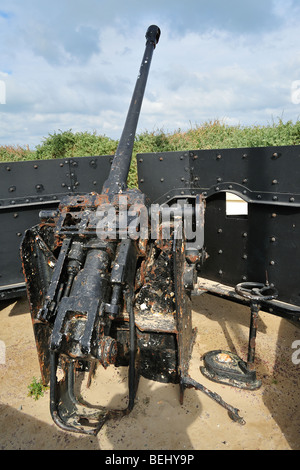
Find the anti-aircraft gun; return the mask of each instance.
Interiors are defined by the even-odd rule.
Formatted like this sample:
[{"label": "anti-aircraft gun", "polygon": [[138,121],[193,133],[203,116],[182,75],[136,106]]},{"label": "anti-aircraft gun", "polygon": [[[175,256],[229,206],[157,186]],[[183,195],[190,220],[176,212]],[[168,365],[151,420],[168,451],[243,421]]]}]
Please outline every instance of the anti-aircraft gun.
[{"label": "anti-aircraft gun", "polygon": [[[248,361],[244,362],[233,354],[222,351],[213,351],[204,358],[203,374],[211,380],[252,389],[259,387],[254,365],[257,316],[261,303],[272,302],[278,294],[273,284],[263,280],[266,271],[259,269],[259,283],[249,283],[244,275],[242,284],[235,281],[234,275],[228,284],[237,286],[233,292],[225,292],[220,282],[203,282],[202,288],[197,279],[214,257],[208,248],[209,240],[204,240],[205,224],[212,218],[210,240],[221,237],[222,229],[217,226],[219,209],[206,215],[206,199],[228,189],[251,201],[256,196],[257,190],[239,182],[240,176],[226,174],[234,168],[222,165],[226,151],[220,153],[210,152],[203,178],[211,180],[204,188],[199,181],[197,165],[202,154],[195,152],[169,154],[156,154],[153,170],[157,184],[151,174],[152,160],[146,155],[139,158],[139,189],[128,189],[127,182],[137,125],[152,57],[160,36],[159,28],[153,25],[147,30],[145,51],[123,131],[106,180],[101,192],[65,196],[55,210],[41,210],[40,223],[26,231],[21,248],[21,254],[43,383],[50,384],[50,409],[54,422],[62,428],[74,432],[96,434],[107,419],[125,415],[133,409],[140,376],[157,381],[178,384],[179,402],[183,404],[184,390],[192,387],[205,393],[227,410],[234,421],[245,424],[238,410],[224,401],[221,397],[189,376],[189,363],[195,338],[191,314],[191,294],[210,291],[251,306],[251,313]],[[111,366],[128,366],[128,402],[126,408],[116,410],[98,406],[87,406],[76,393],[76,381],[77,371],[87,372],[91,378],[98,363],[105,368]],[[248,157],[245,151],[235,168],[238,175],[244,172]],[[269,203],[263,192],[257,194],[259,203]],[[273,310],[286,308],[282,303],[271,305],[267,307]],[[219,276],[226,282],[226,273],[219,269]],[[241,240],[247,240],[247,233],[242,231]],[[63,377],[59,377],[58,370],[62,371]],[[156,197],[148,197],[156,191]]]}]

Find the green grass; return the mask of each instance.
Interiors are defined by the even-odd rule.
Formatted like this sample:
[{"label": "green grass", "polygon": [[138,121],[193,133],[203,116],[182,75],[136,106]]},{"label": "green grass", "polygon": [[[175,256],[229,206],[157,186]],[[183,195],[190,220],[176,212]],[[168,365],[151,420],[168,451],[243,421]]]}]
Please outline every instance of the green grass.
[{"label": "green grass", "polygon": [[31,384],[28,387],[28,396],[33,398],[35,401],[39,399],[40,397],[44,396],[44,392],[49,388],[43,385],[41,380],[38,381],[36,378],[37,377],[33,377]]},{"label": "green grass", "polygon": [[[230,126],[218,121],[206,122],[185,132],[178,130],[172,133],[167,133],[161,129],[151,132],[146,131],[136,136],[131,167],[128,182],[130,188],[137,184],[137,175],[135,157],[137,153],[177,151],[204,149],[213,149],[294,145],[300,144],[300,121],[293,123],[289,121],[285,123],[281,120],[271,125],[261,126]],[[33,151],[27,146],[23,148],[19,146],[15,147],[5,146],[0,147],[0,161],[14,161],[79,157],[82,156],[113,155],[117,149],[118,141],[95,133],[81,132],[74,133],[71,129],[67,131],[59,131],[48,135]]]}]

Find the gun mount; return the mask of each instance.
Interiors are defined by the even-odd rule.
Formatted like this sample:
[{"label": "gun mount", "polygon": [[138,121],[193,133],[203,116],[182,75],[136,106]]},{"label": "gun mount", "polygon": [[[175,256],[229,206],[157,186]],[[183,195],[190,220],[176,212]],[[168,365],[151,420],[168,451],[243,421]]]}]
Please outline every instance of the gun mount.
[{"label": "gun mount", "polygon": [[[223,229],[219,227],[221,196],[228,189],[255,203],[255,209],[262,219],[272,213],[284,210],[266,188],[266,181],[246,185],[245,168],[249,161],[247,151],[243,150],[235,166],[224,164],[224,155],[230,151],[203,151],[148,155],[140,156],[138,165],[140,189],[127,189],[127,181],[136,129],[153,52],[161,35],[158,26],[150,26],[146,34],[146,47],[124,128],[117,151],[109,165],[100,192],[76,193],[63,197],[56,208],[44,209],[40,212],[40,223],[25,231],[21,247],[21,255],[43,383],[50,384],[50,410],[55,424],[68,431],[95,434],[108,419],[129,413],[133,409],[140,376],[157,381],[179,384],[179,402],[183,403],[185,389],[192,387],[206,394],[227,410],[234,421],[245,424],[238,410],[227,403],[219,396],[191,378],[189,374],[189,363],[195,337],[191,316],[191,295],[208,291],[251,306],[248,363],[223,351],[214,351],[205,357],[205,366],[200,370],[211,380],[252,389],[259,386],[254,367],[255,341],[258,307],[299,320],[299,301],[291,302],[291,293],[287,288],[277,304],[274,300],[279,294],[265,276],[266,269],[254,260],[246,277],[237,264],[233,272],[217,268],[217,274],[210,275],[215,258],[212,254],[217,248],[216,237],[220,237]],[[98,364],[106,368],[112,365],[128,367],[128,402],[126,408],[120,410],[87,406],[76,393],[75,381],[78,370],[91,374]],[[239,219],[239,239],[236,248],[246,254],[247,248],[239,245],[249,239],[244,219]],[[295,204],[290,195],[288,214],[294,216]],[[260,284],[239,284],[249,276]],[[202,184],[197,176],[204,169]],[[236,175],[227,175],[233,168]],[[199,160],[204,166],[198,170]],[[229,289],[237,285],[237,291]],[[59,379],[58,370],[64,376]],[[289,192],[284,191],[285,199]]]}]

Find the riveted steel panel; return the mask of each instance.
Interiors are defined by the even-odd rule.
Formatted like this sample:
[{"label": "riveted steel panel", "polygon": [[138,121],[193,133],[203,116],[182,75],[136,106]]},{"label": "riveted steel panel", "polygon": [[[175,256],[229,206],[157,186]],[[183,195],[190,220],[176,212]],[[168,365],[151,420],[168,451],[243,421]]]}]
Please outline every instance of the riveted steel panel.
[{"label": "riveted steel panel", "polygon": [[24,234],[27,229],[39,223],[39,212],[43,209],[56,209],[60,201],[64,196],[77,194],[79,195],[91,192],[101,192],[103,184],[109,173],[112,156],[96,156],[94,157],[80,157],[68,159],[42,160],[18,162],[8,162],[0,163],[0,214],[1,220],[0,243],[0,299],[16,297],[25,293],[25,285],[19,251],[21,241]]},{"label": "riveted steel panel", "polygon": [[[204,244],[208,257],[198,273],[202,278],[234,288],[236,284],[243,282],[273,283],[279,292],[278,301],[300,307],[300,273],[299,269],[300,231],[300,146],[210,150],[200,150],[181,152],[168,152],[157,154],[137,155],[139,186],[153,203],[165,203],[184,197],[192,197],[200,193],[206,197]],[[229,215],[226,206],[226,193],[233,193],[248,203],[248,215]]]},{"label": "riveted steel panel", "polygon": [[300,146],[292,146],[232,149],[212,150],[196,150],[185,152],[168,152],[157,154],[145,154],[137,156],[139,187],[154,202],[163,202],[179,195],[188,195],[198,193],[203,193],[207,196],[224,191],[230,191],[239,195],[249,202],[258,203],[280,204],[284,205],[289,204],[300,207]]}]

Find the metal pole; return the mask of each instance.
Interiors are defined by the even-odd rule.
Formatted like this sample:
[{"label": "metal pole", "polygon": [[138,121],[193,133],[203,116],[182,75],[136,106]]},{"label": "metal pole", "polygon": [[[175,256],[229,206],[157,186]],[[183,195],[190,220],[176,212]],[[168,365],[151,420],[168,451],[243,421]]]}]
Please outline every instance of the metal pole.
[{"label": "metal pole", "polygon": [[256,337],[258,325],[258,321],[259,313],[260,306],[258,302],[252,301],[251,304],[251,315],[249,335],[248,351],[247,364],[247,368],[250,370],[255,370],[255,363],[254,365],[255,359]]}]

